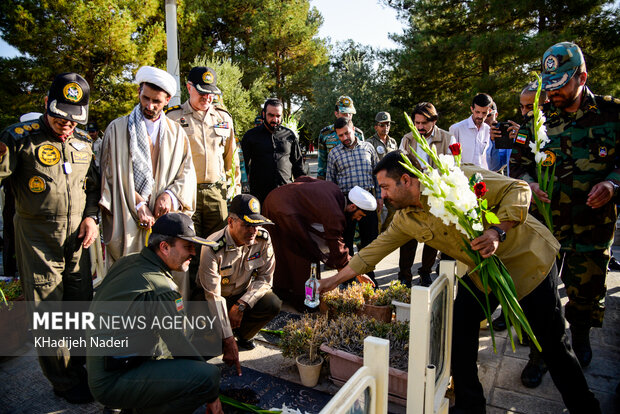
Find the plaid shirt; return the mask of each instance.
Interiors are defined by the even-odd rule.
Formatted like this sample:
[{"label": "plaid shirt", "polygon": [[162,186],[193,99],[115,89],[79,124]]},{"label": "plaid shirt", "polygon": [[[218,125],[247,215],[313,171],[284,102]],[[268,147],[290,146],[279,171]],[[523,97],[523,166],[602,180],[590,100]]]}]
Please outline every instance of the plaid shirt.
[{"label": "plaid shirt", "polygon": [[348,192],[356,185],[372,193],[378,200],[382,197],[375,176],[371,173],[378,162],[378,158],[374,147],[368,142],[357,140],[357,144],[352,148],[348,148],[342,144],[337,146],[330,151],[328,155],[327,170],[326,179],[337,184],[347,198]]}]

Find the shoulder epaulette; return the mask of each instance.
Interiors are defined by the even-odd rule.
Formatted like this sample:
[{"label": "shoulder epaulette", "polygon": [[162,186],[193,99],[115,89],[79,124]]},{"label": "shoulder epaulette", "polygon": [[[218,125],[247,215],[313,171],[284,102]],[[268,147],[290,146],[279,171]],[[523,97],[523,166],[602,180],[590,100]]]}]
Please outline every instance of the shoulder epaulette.
[{"label": "shoulder epaulette", "polygon": [[225,238],[225,234],[221,234],[223,235],[217,240],[214,241],[217,243],[217,244],[209,246],[213,251],[213,252],[217,252],[226,245]]},{"label": "shoulder epaulette", "polygon": [[322,134],[326,132],[334,132],[334,124],[327,126],[323,128],[320,132]]},{"label": "shoulder epaulette", "polygon": [[86,131],[76,128],[75,128],[73,132],[73,136],[76,138],[92,143],[92,140]]},{"label": "shoulder epaulette", "polygon": [[259,229],[257,233],[257,237],[260,238],[267,240],[269,239],[269,234],[266,230],[262,229]]},{"label": "shoulder epaulette", "polygon": [[174,105],[174,106],[167,108],[165,111],[166,114],[171,111],[177,110],[181,109],[181,105]]},{"label": "shoulder epaulette", "polygon": [[620,105],[620,100],[619,98],[615,98],[610,95],[603,96],[599,95],[595,95],[595,97],[597,101],[601,100],[606,103],[609,104],[613,104]]},{"label": "shoulder epaulette", "polygon": [[34,120],[28,121],[14,124],[8,127],[7,130],[11,135],[15,139],[20,139],[33,133],[41,129],[41,125],[38,119]]},{"label": "shoulder epaulette", "polygon": [[218,105],[214,105],[214,108],[217,110],[225,113],[232,117],[232,116],[228,110],[222,106]]}]

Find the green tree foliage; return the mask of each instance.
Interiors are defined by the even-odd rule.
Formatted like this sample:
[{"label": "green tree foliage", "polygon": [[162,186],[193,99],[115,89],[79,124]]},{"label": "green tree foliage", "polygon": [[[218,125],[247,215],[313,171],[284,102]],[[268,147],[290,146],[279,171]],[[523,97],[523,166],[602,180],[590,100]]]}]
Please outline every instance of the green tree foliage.
[{"label": "green tree foliage", "polygon": [[[254,120],[267,94],[265,83],[258,79],[253,82],[249,89],[244,87],[241,83],[243,72],[238,64],[232,63],[230,59],[223,59],[215,58],[211,59],[204,57],[198,57],[192,62],[191,66],[205,66],[213,68],[217,75],[217,84],[222,92],[222,96],[221,100],[226,110],[229,111],[233,119],[236,134],[240,139],[246,131],[254,126]],[[188,99],[188,94],[187,89],[183,89],[183,100]]]},{"label": "green tree foliage", "polygon": [[357,44],[352,41],[337,44],[331,54],[330,62],[315,69],[314,81],[312,86],[313,92],[309,100],[302,105],[302,111],[301,122],[306,126],[302,132],[304,139],[316,140],[321,129],[326,126],[334,123],[335,104],[341,95],[347,95],[352,98],[357,112],[353,118],[354,125],[362,130],[367,138],[374,134],[374,120],[377,113],[381,111],[389,111],[396,122],[390,134],[398,140],[407,132],[402,112],[391,107],[390,102],[393,93],[386,79],[387,69],[379,52],[370,47]]},{"label": "green tree foliage", "polygon": [[157,0],[118,0],[113,2],[108,0],[15,0],[0,3],[0,29],[3,39],[26,56],[0,61],[0,72],[17,76],[9,76],[10,82],[4,82],[0,87],[2,120],[16,120],[22,113],[32,111],[43,111],[42,101],[55,74],[72,71],[82,74],[91,86],[90,119],[97,122],[102,129],[114,118],[129,111],[137,103],[136,86],[130,83],[137,68],[147,64],[157,64],[161,67],[165,57],[165,39],[163,1]]},{"label": "green tree foliage", "polygon": [[[260,79],[271,93],[284,101],[286,109],[290,109],[291,104],[299,101],[310,95],[313,68],[327,61],[325,45],[316,36],[323,19],[315,8],[310,8],[309,0],[245,0],[233,2],[217,2],[213,0],[187,0],[179,26],[182,61],[191,62],[195,56],[213,53],[216,57],[229,58],[243,69],[243,84],[247,89],[256,81]],[[189,70],[189,67],[182,67],[182,71]]]},{"label": "green tree foliage", "polygon": [[588,67],[589,84],[595,93],[614,94],[619,93],[617,59],[620,53],[619,11],[604,7],[614,2],[602,0],[517,0],[513,1],[495,0],[456,1],[452,0],[383,0],[399,11],[399,16],[409,22],[405,34],[393,37],[402,46],[390,53],[390,62],[394,68],[389,79],[394,89],[394,105],[407,111],[420,100],[433,102],[440,113],[439,125],[446,128],[452,123],[469,116],[471,100],[476,93],[488,92],[498,104],[500,116],[521,119],[517,114],[518,93],[532,78],[528,72],[540,69],[540,61],[545,50],[554,43],[562,41],[574,41],[582,47]]}]

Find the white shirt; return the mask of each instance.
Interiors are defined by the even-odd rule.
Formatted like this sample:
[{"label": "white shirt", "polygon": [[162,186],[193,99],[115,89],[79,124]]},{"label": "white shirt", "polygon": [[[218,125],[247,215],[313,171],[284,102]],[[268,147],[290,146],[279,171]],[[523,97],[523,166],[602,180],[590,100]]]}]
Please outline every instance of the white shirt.
[{"label": "white shirt", "polygon": [[484,169],[488,169],[487,156],[487,150],[490,143],[490,128],[487,124],[483,122],[479,130],[474,123],[472,115],[470,117],[464,120],[450,126],[449,131],[450,135],[455,137],[461,145],[462,163],[471,163]]}]

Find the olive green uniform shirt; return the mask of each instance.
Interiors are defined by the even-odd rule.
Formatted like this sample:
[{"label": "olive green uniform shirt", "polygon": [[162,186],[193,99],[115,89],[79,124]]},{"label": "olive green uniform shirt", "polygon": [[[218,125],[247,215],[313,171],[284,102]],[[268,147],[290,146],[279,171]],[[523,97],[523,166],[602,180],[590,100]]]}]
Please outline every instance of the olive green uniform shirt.
[{"label": "olive green uniform shirt", "polygon": [[395,139],[387,135],[387,143],[385,143],[381,140],[377,134],[374,134],[371,138],[366,141],[371,143],[375,149],[377,154],[380,161],[387,153],[394,151],[398,149],[398,145]]},{"label": "olive green uniform shirt", "polygon": [[[526,182],[509,178],[469,164],[461,167],[468,177],[477,172],[482,175],[488,190],[485,197],[491,210],[497,215],[500,221],[514,221],[519,223],[507,232],[506,240],[500,244],[496,254],[504,263],[514,281],[519,299],[530,293],[547,276],[553,265],[559,249],[559,244],[546,227],[527,213],[531,192]],[[377,263],[394,250],[410,240],[415,239],[443,252],[473,268],[474,264],[462,248],[464,235],[453,225],[447,226],[438,218],[430,214],[426,196],[421,196],[421,207],[412,206],[397,211],[388,229],[382,233],[369,245],[360,251],[348,264],[359,274],[364,274],[373,269]],[[472,279],[478,288],[482,290],[482,285],[477,274],[473,274]]]}]

